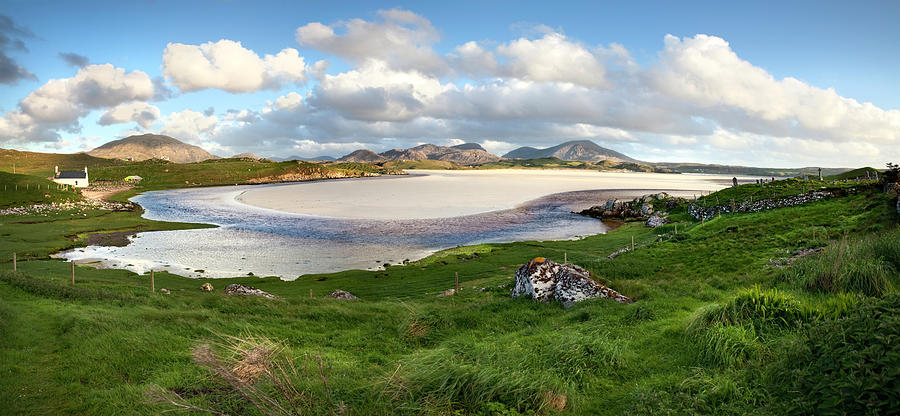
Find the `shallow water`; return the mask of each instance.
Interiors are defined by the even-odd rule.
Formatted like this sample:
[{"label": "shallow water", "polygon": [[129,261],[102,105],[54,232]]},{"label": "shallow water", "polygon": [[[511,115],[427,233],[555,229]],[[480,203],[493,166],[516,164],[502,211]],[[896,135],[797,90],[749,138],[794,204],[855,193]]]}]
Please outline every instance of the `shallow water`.
[{"label": "shallow water", "polygon": [[651,192],[647,190],[580,191],[549,195],[509,209],[459,217],[423,219],[348,219],[289,213],[247,205],[235,199],[249,189],[284,187],[284,185],[263,185],[202,188],[148,192],[131,199],[145,208],[144,217],[156,220],[216,224],[219,228],[140,233],[126,247],[103,247],[93,246],[62,253],[62,257],[73,260],[100,260],[104,266],[129,269],[140,274],[149,270],[166,270],[183,276],[220,278],[252,274],[258,276],[278,276],[285,280],[292,280],[303,274],[332,272],[351,269],[378,269],[385,263],[395,264],[424,257],[438,250],[457,246],[491,242],[571,239],[605,232],[607,228],[602,222],[571,213],[598,203],[611,196],[628,198]]}]

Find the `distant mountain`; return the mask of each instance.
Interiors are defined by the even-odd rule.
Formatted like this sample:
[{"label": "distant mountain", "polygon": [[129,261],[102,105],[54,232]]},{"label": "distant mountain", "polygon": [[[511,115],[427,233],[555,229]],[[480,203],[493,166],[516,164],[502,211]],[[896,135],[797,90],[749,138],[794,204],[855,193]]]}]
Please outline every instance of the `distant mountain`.
[{"label": "distant mountain", "polygon": [[514,150],[504,155],[503,158],[510,159],[524,159],[557,158],[561,160],[599,162],[597,161],[606,160],[628,162],[637,162],[637,160],[623,154],[600,146],[589,140],[579,140],[566,142],[555,146],[543,149],[538,149],[531,147],[522,147]]},{"label": "distant mountain", "polygon": [[168,136],[163,135],[146,134],[142,135],[130,136],[122,139],[109,142],[86,153],[92,156],[113,159],[129,159],[138,161],[156,158],[167,160],[178,163],[187,163],[219,158],[199,147],[187,144]]},{"label": "distant mountain", "polygon": [[367,149],[360,149],[342,157],[337,160],[339,162],[349,162],[366,163],[381,162],[387,160],[379,154]]},{"label": "distant mountain", "polygon": [[246,152],[244,153],[243,153],[232,156],[232,158],[240,158],[258,160],[262,159],[262,158],[250,152]]},{"label": "distant mountain", "polygon": [[481,150],[486,152],[487,150],[483,148],[480,144],[476,143],[466,143],[458,145],[452,146],[452,148],[463,150]]},{"label": "distant mountain", "polygon": [[466,144],[452,147],[425,144],[408,149],[394,149],[378,154],[368,150],[358,150],[337,160],[347,162],[362,162],[367,163],[400,160],[437,160],[450,162],[462,165],[479,165],[498,161],[499,157],[489,153],[476,144]]},{"label": "distant mountain", "polygon": [[288,157],[269,157],[268,159],[278,162],[293,160],[306,161],[312,162],[321,161],[335,161],[336,159],[330,156],[305,157],[297,156],[290,156]]}]

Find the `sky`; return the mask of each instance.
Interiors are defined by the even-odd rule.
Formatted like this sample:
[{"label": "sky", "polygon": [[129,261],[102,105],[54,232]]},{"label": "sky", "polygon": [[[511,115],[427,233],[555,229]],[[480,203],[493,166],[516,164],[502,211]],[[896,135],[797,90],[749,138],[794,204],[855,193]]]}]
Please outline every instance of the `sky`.
[{"label": "sky", "polygon": [[475,141],[499,156],[520,146],[545,147],[576,139],[587,139],[641,160],[733,164],[774,167],[827,166],[833,167],[882,166],[900,159],[900,1],[689,2],[570,2],[456,1],[452,2],[138,1],[91,1],[65,2],[2,0],[0,4],[0,148],[65,153],[89,150],[111,140],[142,133],[166,134],[225,157],[249,151],[261,156],[340,156],[362,147],[380,151],[429,143],[449,145]]}]

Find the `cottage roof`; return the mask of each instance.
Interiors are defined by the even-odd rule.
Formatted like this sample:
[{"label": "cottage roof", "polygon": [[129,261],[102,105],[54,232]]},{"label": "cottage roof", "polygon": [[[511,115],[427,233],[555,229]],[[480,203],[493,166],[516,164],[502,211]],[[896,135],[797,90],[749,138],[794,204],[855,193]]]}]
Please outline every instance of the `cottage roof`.
[{"label": "cottage roof", "polygon": [[59,171],[55,176],[56,179],[85,179],[87,174],[86,172],[82,171]]}]

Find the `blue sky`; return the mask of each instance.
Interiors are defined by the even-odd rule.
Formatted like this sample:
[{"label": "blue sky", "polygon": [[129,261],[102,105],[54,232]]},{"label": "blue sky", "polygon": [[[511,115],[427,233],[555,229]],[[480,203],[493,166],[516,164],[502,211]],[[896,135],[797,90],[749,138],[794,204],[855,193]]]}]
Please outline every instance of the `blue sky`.
[{"label": "blue sky", "polygon": [[[224,155],[248,151],[263,155],[342,155],[359,146],[382,150],[425,142],[444,144],[475,140],[498,154],[520,145],[543,146],[584,137],[641,159],[785,166],[826,164],[831,166],[878,165],[900,158],[900,90],[896,68],[900,68],[900,2],[693,2],[689,3],[525,2],[254,2],[225,1],[53,2],[12,0],[0,3],[0,14],[8,18],[1,53],[21,71],[0,79],[0,146],[28,150],[68,152],[85,150],[139,131],[165,133]],[[59,57],[60,52],[85,56],[91,66],[110,64],[111,68],[72,66]],[[284,56],[278,69],[263,60],[290,48],[297,56]],[[261,81],[249,86],[241,78],[258,70]],[[117,70],[138,74],[118,86]],[[299,42],[298,28],[318,29]],[[131,115],[137,107],[145,116],[139,124]],[[192,72],[198,65],[212,68],[204,73]],[[320,25],[333,31],[322,39]],[[313,65],[327,60],[327,70]],[[460,46],[471,46],[463,57]]]}]

